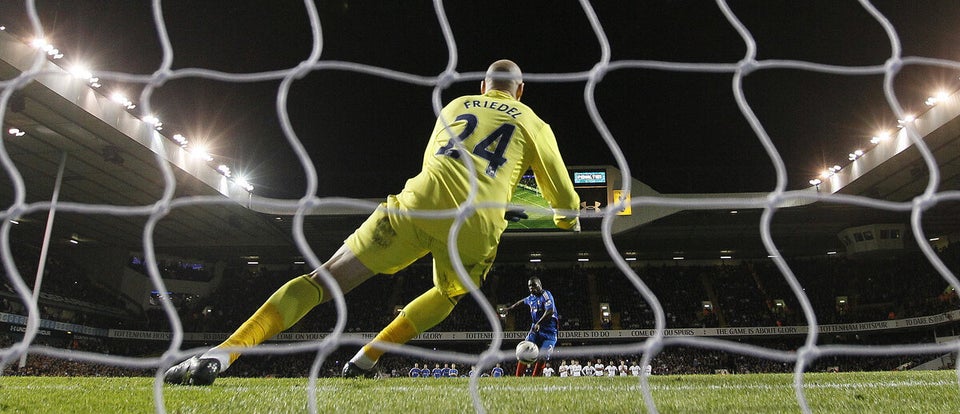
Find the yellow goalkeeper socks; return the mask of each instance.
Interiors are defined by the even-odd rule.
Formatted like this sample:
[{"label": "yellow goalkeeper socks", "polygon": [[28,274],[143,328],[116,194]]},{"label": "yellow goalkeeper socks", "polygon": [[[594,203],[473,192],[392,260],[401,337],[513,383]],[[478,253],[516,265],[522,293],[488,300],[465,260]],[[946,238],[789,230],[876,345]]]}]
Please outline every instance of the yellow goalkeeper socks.
[{"label": "yellow goalkeeper socks", "polygon": [[324,289],[306,274],[291,280],[282,286],[245,322],[225,341],[203,356],[220,359],[222,372],[240,356],[240,352],[232,351],[227,356],[225,352],[217,352],[218,348],[237,347],[251,347],[261,343],[281,332],[288,329],[322,301]]},{"label": "yellow goalkeeper socks", "polygon": [[363,369],[371,369],[378,359],[386,352],[375,346],[377,342],[385,342],[397,344],[402,344],[407,342],[423,332],[437,325],[447,317],[455,306],[455,302],[435,288],[432,288],[408,304],[394,320],[378,334],[374,340],[362,348],[350,361]]}]

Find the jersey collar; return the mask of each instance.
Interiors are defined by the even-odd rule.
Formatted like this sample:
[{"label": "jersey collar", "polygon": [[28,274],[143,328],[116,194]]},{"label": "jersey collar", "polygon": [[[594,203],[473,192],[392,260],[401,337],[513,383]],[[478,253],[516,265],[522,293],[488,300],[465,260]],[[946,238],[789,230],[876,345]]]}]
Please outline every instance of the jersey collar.
[{"label": "jersey collar", "polygon": [[491,89],[484,94],[484,96],[499,98],[504,99],[515,100],[515,98],[510,94],[504,91],[493,89]]}]

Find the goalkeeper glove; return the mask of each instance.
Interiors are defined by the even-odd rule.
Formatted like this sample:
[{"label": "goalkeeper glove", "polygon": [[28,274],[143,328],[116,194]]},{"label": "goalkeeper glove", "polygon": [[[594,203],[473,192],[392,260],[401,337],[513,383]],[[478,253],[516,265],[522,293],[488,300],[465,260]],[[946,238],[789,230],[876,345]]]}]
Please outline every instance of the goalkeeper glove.
[{"label": "goalkeeper glove", "polygon": [[518,222],[523,219],[527,219],[528,216],[523,209],[512,209],[506,211],[504,217],[507,221],[512,222]]},{"label": "goalkeeper glove", "polygon": [[555,216],[555,222],[558,228],[569,231],[580,232],[581,230],[580,222],[579,217],[573,217],[572,221],[565,217],[559,217]]}]

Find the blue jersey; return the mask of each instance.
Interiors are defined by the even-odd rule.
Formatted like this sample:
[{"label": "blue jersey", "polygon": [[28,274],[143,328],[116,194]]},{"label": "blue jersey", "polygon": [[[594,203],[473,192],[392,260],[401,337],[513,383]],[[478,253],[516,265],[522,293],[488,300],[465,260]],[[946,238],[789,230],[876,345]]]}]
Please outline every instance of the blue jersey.
[{"label": "blue jersey", "polygon": [[420,369],[418,368],[412,368],[409,373],[409,376],[412,377],[419,377],[420,375]]},{"label": "blue jersey", "polygon": [[441,368],[434,368],[432,372],[434,378],[440,378],[443,376],[442,373],[443,372]]},{"label": "blue jersey", "polygon": [[429,368],[425,367],[423,368],[422,368],[420,372],[420,376],[424,378],[427,378],[431,376],[431,371]]},{"label": "blue jersey", "polygon": [[494,367],[492,370],[492,376],[495,377],[502,377],[504,372],[503,373],[503,369],[500,367]]},{"label": "blue jersey", "polygon": [[544,331],[552,333],[556,333],[558,329],[558,314],[552,293],[544,289],[540,295],[531,295],[524,299],[524,303],[530,307],[532,322],[531,327],[539,321],[547,311],[552,309],[553,313],[551,317],[541,323],[540,328],[541,333]]},{"label": "blue jersey", "polygon": [[454,368],[451,368],[449,372],[449,376],[452,377],[457,377],[459,376],[459,372],[458,369]]}]

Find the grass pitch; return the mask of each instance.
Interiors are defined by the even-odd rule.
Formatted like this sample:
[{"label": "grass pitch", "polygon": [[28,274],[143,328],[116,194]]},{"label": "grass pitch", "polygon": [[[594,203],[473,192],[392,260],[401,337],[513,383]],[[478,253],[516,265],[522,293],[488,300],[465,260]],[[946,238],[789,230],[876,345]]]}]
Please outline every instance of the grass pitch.
[{"label": "grass pitch", "polygon": [[[553,219],[553,215],[529,207],[526,211],[529,217],[518,222],[512,222],[508,223],[508,229],[516,230],[531,229],[556,229]],[[536,192],[524,187],[517,187],[510,204],[526,205],[539,208],[547,211],[551,208],[549,202]]]},{"label": "grass pitch", "polygon": [[[954,371],[921,371],[824,374],[812,373],[805,376],[806,397],[814,413],[907,413],[960,412],[960,386]],[[613,413],[645,411],[638,380],[632,377],[598,378],[504,378],[481,378],[479,390],[483,408],[490,413]],[[153,378],[67,377],[0,377],[0,413],[154,413]],[[658,411],[665,413],[722,413],[726,412],[785,413],[801,412],[792,387],[792,376],[781,374],[657,376],[649,378]],[[466,378],[430,379],[395,378],[382,380],[323,378],[318,381],[317,406],[320,413],[446,413],[475,412]],[[170,413],[286,413],[307,411],[307,379],[257,379],[220,378],[212,387],[163,386],[164,410]]]}]

